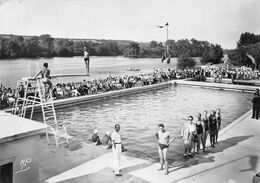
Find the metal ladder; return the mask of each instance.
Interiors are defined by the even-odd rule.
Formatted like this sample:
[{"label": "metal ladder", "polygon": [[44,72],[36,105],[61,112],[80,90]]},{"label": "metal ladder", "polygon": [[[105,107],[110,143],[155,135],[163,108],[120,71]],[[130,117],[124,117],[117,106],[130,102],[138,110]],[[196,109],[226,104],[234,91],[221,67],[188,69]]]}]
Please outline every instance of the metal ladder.
[{"label": "metal ladder", "polygon": [[[54,135],[56,146],[59,147],[59,145],[65,143],[69,144],[69,139],[72,138],[67,132],[65,125],[58,123],[55,109],[52,96],[52,91],[51,90],[45,98],[44,94],[45,95],[44,89],[45,90],[44,86],[42,82],[41,78],[37,78],[36,80],[28,78],[26,79],[24,91],[25,90],[23,98],[17,98],[17,100],[14,106],[13,113],[21,117],[26,117],[26,113],[28,112],[28,109],[30,109],[30,119],[32,119],[35,107],[41,107],[41,109],[43,117],[43,122],[47,125],[46,130],[46,136],[48,144],[50,143],[49,135]],[[34,95],[29,95],[32,94]]]}]

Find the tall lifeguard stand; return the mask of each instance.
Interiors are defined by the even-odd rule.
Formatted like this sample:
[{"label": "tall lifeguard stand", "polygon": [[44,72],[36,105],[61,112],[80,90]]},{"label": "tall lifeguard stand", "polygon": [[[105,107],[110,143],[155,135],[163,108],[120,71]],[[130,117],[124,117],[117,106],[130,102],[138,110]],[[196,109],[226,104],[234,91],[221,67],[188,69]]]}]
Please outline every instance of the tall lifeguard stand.
[{"label": "tall lifeguard stand", "polygon": [[[31,62],[28,66],[26,73],[27,77],[23,78],[19,83],[23,85],[23,91],[24,91],[23,95],[19,95],[19,91],[17,91],[17,97],[16,101],[13,106],[13,111],[12,109],[13,114],[21,117],[26,118],[32,119],[35,108],[41,109],[43,117],[43,122],[48,126],[46,129],[46,134],[48,145],[50,141],[49,136],[50,134],[54,135],[55,141],[57,148],[61,144],[65,143],[69,144],[69,139],[72,137],[68,135],[67,130],[64,124],[58,123],[52,95],[52,89],[45,97],[45,87],[42,81],[42,77],[33,78],[31,74]],[[39,63],[35,62],[36,73],[39,72]],[[29,111],[30,113],[29,117],[27,114]]]}]

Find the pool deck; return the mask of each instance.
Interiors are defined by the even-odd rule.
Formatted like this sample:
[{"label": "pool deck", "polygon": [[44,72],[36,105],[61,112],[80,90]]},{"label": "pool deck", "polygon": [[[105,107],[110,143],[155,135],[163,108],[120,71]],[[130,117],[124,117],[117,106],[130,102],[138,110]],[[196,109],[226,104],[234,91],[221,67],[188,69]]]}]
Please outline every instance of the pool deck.
[{"label": "pool deck", "polygon": [[202,153],[191,159],[185,160],[181,158],[172,163],[170,169],[170,173],[165,176],[163,171],[156,171],[159,167],[159,163],[151,160],[146,160],[130,156],[124,153],[122,157],[122,177],[116,177],[112,172],[112,152],[102,148],[86,144],[79,148],[80,144],[73,144],[68,148],[63,147],[56,150],[52,145],[49,146],[42,142],[42,153],[40,167],[40,182],[57,183],[84,183],[88,182],[95,183],[115,183],[119,182],[126,183],[171,183],[177,182],[180,183],[202,183],[206,182],[215,183],[251,183],[254,176],[254,182],[260,182],[254,175],[260,171],[260,163],[259,159],[260,153],[260,148],[259,144],[260,140],[260,120],[251,119],[251,110],[233,122],[221,130],[219,136],[219,144],[214,148],[207,147],[207,153]]}]

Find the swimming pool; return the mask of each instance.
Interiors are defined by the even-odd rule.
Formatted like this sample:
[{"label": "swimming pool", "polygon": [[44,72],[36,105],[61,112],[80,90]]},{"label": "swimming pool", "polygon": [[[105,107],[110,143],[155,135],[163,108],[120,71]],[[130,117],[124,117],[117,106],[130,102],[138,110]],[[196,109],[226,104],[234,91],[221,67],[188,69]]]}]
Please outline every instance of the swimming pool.
[{"label": "swimming pool", "polygon": [[[129,153],[138,157],[147,158],[158,159],[157,150],[157,144],[155,134],[158,129],[157,127],[159,123],[164,123],[171,135],[179,135],[183,124],[186,120],[188,115],[194,115],[198,112],[219,108],[222,110],[222,128],[236,119],[246,112],[251,108],[251,93],[206,89],[198,87],[183,86],[179,85],[176,87],[172,86],[167,88],[136,94],[89,103],[79,105],[56,110],[58,121],[68,124],[68,133],[76,137],[78,141],[83,141],[87,142],[90,138],[94,129],[98,128],[101,139],[107,130],[112,131],[115,123],[119,123],[121,126],[122,143],[127,147]],[[183,144],[181,139],[173,142],[169,150],[169,159],[172,160],[176,159],[183,154]],[[41,115],[37,115],[37,120],[41,120]]]}]

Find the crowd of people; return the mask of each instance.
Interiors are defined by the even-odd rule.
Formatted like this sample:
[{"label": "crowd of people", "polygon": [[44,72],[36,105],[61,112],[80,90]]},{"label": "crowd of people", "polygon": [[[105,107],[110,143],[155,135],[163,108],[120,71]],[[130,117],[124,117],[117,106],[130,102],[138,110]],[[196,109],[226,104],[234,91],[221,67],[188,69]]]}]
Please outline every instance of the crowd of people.
[{"label": "crowd of people", "polygon": [[[194,121],[193,115],[188,117],[188,123],[184,123],[183,127],[181,131],[181,136],[183,140],[184,146],[184,155],[183,153],[184,158],[193,157],[201,151],[206,152],[206,142],[209,135],[211,147],[214,148],[217,143],[218,145],[218,133],[220,129],[221,125],[221,113],[220,108],[216,110],[211,110],[209,114],[206,110],[202,113],[197,113]],[[160,123],[159,126],[159,130],[156,134],[156,138],[158,139],[158,151],[160,159],[160,165],[161,165],[159,170],[163,170],[163,167],[165,163],[165,172],[166,176],[169,172],[168,170],[167,151],[171,142],[173,142],[177,137],[170,138],[170,134],[165,130],[164,124]]]},{"label": "crowd of people", "polygon": [[12,106],[13,102],[15,101],[15,97],[14,90],[12,90],[9,86],[8,88],[4,86],[1,83],[0,88],[0,109]]},{"label": "crowd of people", "polygon": [[[222,78],[241,79],[245,80],[252,79],[258,79],[260,74],[258,70],[252,71],[250,68],[242,67],[238,69],[229,70],[227,69],[208,66],[192,69],[177,69],[171,70],[155,69],[152,73],[136,75],[128,76],[129,75],[121,76],[111,76],[111,73],[107,78],[101,79],[97,79],[86,81],[79,82],[59,83],[53,86],[51,90],[49,89],[52,93],[52,96],[57,99],[69,97],[74,97],[86,95],[92,95],[105,92],[124,89],[139,86],[151,85],[175,79],[183,79],[192,78],[198,81],[206,81],[206,77],[214,78],[214,82],[222,82]],[[21,83],[17,89],[13,89],[5,87],[1,84],[0,93],[0,108],[11,107],[16,98],[22,97],[25,92],[25,87]]]},{"label": "crowd of people", "polygon": [[101,141],[97,129],[94,129],[91,139],[93,145],[102,145],[104,148],[108,149],[112,148],[113,156],[113,160],[114,162],[113,167],[113,171],[116,176],[122,176],[121,171],[121,153],[128,150],[122,145],[121,138],[121,137],[119,133],[120,129],[120,125],[116,123],[115,128],[111,133],[108,131],[106,132]]},{"label": "crowd of people", "polygon": [[89,81],[83,80],[82,82],[70,83],[59,83],[54,87],[53,92],[53,96],[56,98],[61,98],[75,96],[91,95],[111,91],[125,89],[139,86],[143,86],[156,84],[171,80],[175,77],[173,72],[171,71],[166,72],[157,70],[156,69],[153,73],[136,75],[130,76],[127,75],[120,77],[119,76],[115,77],[110,76],[106,78],[102,79],[95,79],[91,81]]},{"label": "crowd of people", "polygon": [[260,75],[260,74],[259,70],[253,70],[250,68],[242,66],[243,67],[230,69],[226,68],[216,67],[206,66],[208,67],[201,67],[202,75],[206,77],[214,78],[215,82],[222,82],[222,78],[236,80],[234,79],[240,80],[244,80],[259,79]]},{"label": "crowd of people", "polygon": [[221,113],[220,109],[216,109],[218,110],[211,110],[209,114],[206,110],[202,113],[204,114],[198,113],[196,114],[195,121],[193,117],[194,116],[189,116],[188,119],[189,123],[186,123],[183,127],[181,134],[183,138],[184,142],[184,157],[188,157],[188,156],[192,157],[196,154],[198,154],[202,150],[204,153],[206,150],[206,141],[208,137],[209,136],[211,147],[213,147],[214,148],[217,143],[218,145],[218,133],[220,129],[221,125]]},{"label": "crowd of people", "polygon": [[[48,92],[51,91],[53,97],[57,99],[76,96],[93,95],[98,93],[102,93],[115,90],[119,90],[139,86],[151,85],[175,79],[181,79],[192,78],[198,81],[206,81],[206,77],[214,78],[214,82],[222,82],[222,78],[229,78],[233,81],[236,79],[248,80],[251,79],[258,79],[260,74],[258,70],[253,71],[249,68],[243,67],[236,69],[229,70],[224,68],[208,66],[204,66],[199,68],[191,69],[177,69],[171,70],[169,69],[165,71],[162,69],[155,69],[152,73],[136,75],[128,76],[129,75],[112,77],[111,74],[106,78],[102,79],[96,79],[89,81],[84,80],[81,82],[59,83],[53,86],[50,80],[50,71],[48,68],[48,64],[44,63],[44,67],[35,77],[41,74],[43,79],[43,83],[48,87],[46,93],[50,93]],[[12,105],[16,98],[24,96],[25,91],[25,87],[21,83],[16,90],[10,88],[6,88],[1,83],[0,96],[0,108],[4,108]]]},{"label": "crowd of people", "polygon": [[[206,142],[209,137],[210,145],[213,148],[215,148],[215,145],[218,144],[218,135],[221,125],[222,118],[221,115],[221,111],[218,107],[218,109],[209,111],[204,110],[202,114],[198,112],[195,116],[195,120],[192,115],[188,117],[188,122],[184,124],[179,137],[177,136],[170,138],[170,134],[165,128],[163,122],[158,125],[159,129],[157,133],[156,132],[156,137],[158,141],[158,151],[160,159],[160,169],[158,170],[163,170],[165,165],[165,175],[169,174],[168,167],[167,152],[170,145],[175,139],[179,138],[183,139],[184,148],[184,152],[183,157],[186,158],[190,157],[191,159],[195,155],[200,153],[201,151],[206,152]],[[118,151],[115,152],[115,142],[114,132],[111,134],[108,130],[105,134],[101,140],[97,129],[94,129],[91,139],[93,145],[101,145],[105,148],[108,149],[112,148],[112,150],[116,157],[116,161],[118,161]],[[120,141],[120,153],[126,150],[122,144],[121,139],[115,141]]]},{"label": "crowd of people", "polygon": [[[141,86],[151,85],[160,83],[175,79],[183,79],[193,77],[197,74],[193,71],[187,70],[169,70],[165,71],[161,69],[155,69],[152,73],[136,75],[128,76],[129,75],[122,76],[118,76],[112,77],[110,74],[107,78],[101,79],[96,79],[92,80],[79,82],[59,83],[53,86],[51,90],[48,88],[46,92],[47,94],[50,90],[54,99],[58,99],[70,97],[75,97],[87,95],[92,95],[105,92],[124,89]],[[11,107],[14,101],[19,97],[24,97],[26,87],[24,83],[20,83],[16,90],[9,88],[7,88],[1,85],[0,96],[1,96],[0,103],[0,108]],[[33,93],[30,90],[29,93]]]}]

